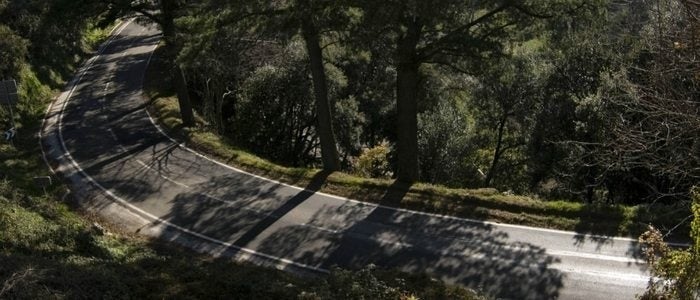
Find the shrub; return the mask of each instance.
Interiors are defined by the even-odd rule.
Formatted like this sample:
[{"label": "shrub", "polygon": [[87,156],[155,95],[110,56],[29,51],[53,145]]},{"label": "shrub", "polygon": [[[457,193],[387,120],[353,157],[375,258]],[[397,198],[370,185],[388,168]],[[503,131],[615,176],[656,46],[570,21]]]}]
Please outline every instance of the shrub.
[{"label": "shrub", "polygon": [[418,122],[419,126],[418,135],[420,162],[421,180],[432,183],[437,183],[455,186],[463,185],[466,178],[474,178],[475,170],[467,161],[466,157],[472,152],[471,146],[472,142],[465,113],[457,105],[441,99],[433,109],[420,115]]},{"label": "shrub", "polygon": [[316,140],[314,127],[315,123],[313,108],[313,99],[311,95],[311,83],[308,78],[306,69],[302,62],[293,62],[287,67],[265,66],[257,69],[242,85],[236,109],[237,115],[234,123],[235,139],[244,146],[267,158],[296,166],[306,164],[313,160],[313,155],[312,151]]},{"label": "shrub", "polygon": [[301,292],[298,299],[310,300],[323,299],[366,299],[389,300],[430,299],[486,299],[472,290],[454,286],[449,286],[424,274],[409,274],[397,271],[379,269],[372,264],[359,270],[353,271],[336,268],[322,281],[311,287],[311,291]]},{"label": "shrub", "polygon": [[388,141],[383,141],[382,143],[372,148],[363,149],[362,154],[360,155],[355,163],[355,173],[361,176],[377,178],[390,177],[392,174],[387,156],[391,150]]},{"label": "shrub", "polygon": [[647,289],[640,299],[700,299],[700,189],[696,188],[692,193],[693,201],[692,207],[693,219],[691,226],[691,239],[692,243],[689,249],[677,250],[670,249],[668,245],[663,242],[663,237],[659,231],[652,227],[640,237],[640,242],[646,247],[644,252],[652,277],[649,282]]}]

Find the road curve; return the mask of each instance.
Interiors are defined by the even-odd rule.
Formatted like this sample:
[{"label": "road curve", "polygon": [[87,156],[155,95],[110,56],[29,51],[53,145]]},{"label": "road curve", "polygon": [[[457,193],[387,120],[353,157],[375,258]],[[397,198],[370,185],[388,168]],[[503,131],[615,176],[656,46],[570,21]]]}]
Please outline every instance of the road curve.
[{"label": "road curve", "polygon": [[190,244],[216,244],[234,258],[273,262],[277,267],[324,272],[334,266],[359,267],[371,264],[397,268],[408,272],[423,271],[447,281],[479,289],[493,296],[512,299],[629,299],[642,291],[648,279],[644,264],[638,258],[638,245],[630,239],[584,235],[577,233],[474,221],[379,206],[314,192],[325,178],[320,177],[305,188],[293,187],[240,171],[207,158],[170,139],[157,127],[144,109],[146,103],[141,93],[144,74],[150,57],[160,38],[157,28],[126,22],[114,30],[112,38],[101,47],[99,53],[86,63],[48,110],[41,136],[47,162],[77,190],[89,187],[105,195],[102,205],[116,203],[125,208],[121,213],[132,214],[190,239]]}]

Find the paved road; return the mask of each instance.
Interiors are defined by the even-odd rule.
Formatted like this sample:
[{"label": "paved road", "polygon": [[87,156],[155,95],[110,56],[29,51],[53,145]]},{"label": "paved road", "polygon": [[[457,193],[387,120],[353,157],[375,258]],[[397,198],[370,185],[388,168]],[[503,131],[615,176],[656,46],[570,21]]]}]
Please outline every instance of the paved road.
[{"label": "paved road", "polygon": [[49,162],[53,165],[67,164],[61,171],[65,177],[79,177],[109,194],[111,199],[156,223],[168,225],[204,243],[217,243],[228,246],[228,251],[278,262],[280,266],[323,271],[335,266],[354,267],[375,264],[410,271],[424,271],[450,282],[478,288],[497,297],[517,299],[629,299],[642,290],[647,280],[643,265],[635,258],[637,244],[627,239],[589,236],[575,233],[479,222],[381,207],[314,192],[323,178],[319,177],[305,189],[291,187],[245,173],[212,161],[172,141],[156,128],[144,109],[145,101],[141,94],[143,75],[151,54],[160,38],[158,30],[133,23],[128,23],[115,30],[115,36],[69,85],[69,89],[49,109],[42,136]]}]

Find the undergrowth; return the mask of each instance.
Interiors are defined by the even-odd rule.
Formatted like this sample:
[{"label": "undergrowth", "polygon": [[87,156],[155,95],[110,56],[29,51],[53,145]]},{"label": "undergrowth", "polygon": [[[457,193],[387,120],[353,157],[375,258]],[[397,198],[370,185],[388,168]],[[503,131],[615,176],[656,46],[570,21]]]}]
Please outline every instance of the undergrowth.
[{"label": "undergrowth", "polygon": [[[493,189],[453,189],[438,185],[419,183],[407,185],[387,179],[367,178],[341,172],[335,172],[327,176],[320,191],[363,201],[422,211],[490,221],[574,231],[581,233],[635,237],[644,232],[650,223],[659,228],[673,229],[671,237],[685,238],[690,228],[685,224],[676,227],[687,215],[688,207],[662,204],[629,206],[617,204],[587,203],[562,200],[547,200],[503,193]],[[179,116],[179,111],[174,93],[167,84],[169,75],[159,57],[160,47],[153,58],[146,75],[145,92],[151,99],[149,111],[172,135],[186,142],[188,146],[228,164],[258,175],[303,187],[308,185],[322,170],[309,168],[287,167],[257,156],[250,151],[238,147],[230,140],[214,133],[201,122],[195,128],[183,128]]]},{"label": "undergrowth", "polygon": [[[327,277],[298,277],[282,271],[217,259],[153,239],[147,239],[124,231],[97,216],[91,215],[64,201],[66,186],[58,182],[44,190],[35,186],[33,178],[37,176],[51,176],[41,157],[37,135],[46,106],[56,92],[50,87],[57,82],[66,82],[60,75],[71,70],[49,70],[53,75],[43,81],[31,65],[26,65],[21,72],[19,80],[21,101],[14,110],[19,134],[12,143],[0,141],[0,299],[155,299],[178,298],[289,299],[323,299],[346,298],[383,299],[482,299],[477,293],[463,288],[450,286],[421,274],[414,275],[370,267],[357,271],[335,269]],[[85,43],[95,45],[107,35],[107,30],[94,28],[85,37]]]}]

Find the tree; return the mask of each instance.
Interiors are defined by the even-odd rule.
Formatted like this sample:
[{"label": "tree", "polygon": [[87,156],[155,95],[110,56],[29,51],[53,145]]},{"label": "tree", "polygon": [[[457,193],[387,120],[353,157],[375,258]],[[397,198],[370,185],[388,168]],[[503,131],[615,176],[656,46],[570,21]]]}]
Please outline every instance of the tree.
[{"label": "tree", "polygon": [[173,84],[176,90],[181,117],[183,126],[190,127],[195,124],[194,114],[190,100],[188,87],[186,77],[183,70],[176,60],[182,46],[177,37],[177,29],[175,20],[187,5],[187,0],[173,0],[139,1],[110,0],[114,10],[113,15],[124,15],[132,12],[136,12],[146,17],[151,21],[157,24],[161,29],[165,43],[166,51],[164,52],[165,60],[170,63],[174,80]]},{"label": "tree", "polygon": [[28,54],[27,48],[29,43],[24,39],[16,34],[12,29],[0,23],[0,60],[4,62],[0,67],[0,79],[7,79],[14,78],[18,73]]},{"label": "tree", "polygon": [[397,180],[411,182],[419,179],[417,130],[418,96],[420,85],[420,67],[424,64],[442,64],[467,73],[475,72],[479,60],[495,56],[500,53],[506,42],[514,38],[516,28],[530,26],[532,18],[549,17],[561,11],[563,7],[569,7],[570,2],[546,1],[530,5],[520,1],[469,1],[447,0],[437,3],[425,1],[369,1],[357,0],[360,7],[364,8],[368,29],[390,40],[388,50],[393,53],[393,61],[396,71],[397,143],[398,169]]},{"label": "tree", "polygon": [[613,47],[595,36],[606,36],[602,32],[589,29],[585,31],[573,33],[562,40],[552,42],[547,46],[554,50],[547,54],[548,60],[552,62],[551,70],[545,79],[541,102],[541,109],[533,115],[535,123],[528,145],[528,167],[530,175],[530,188],[535,189],[544,182],[556,182],[556,190],[566,195],[578,195],[589,201],[593,201],[595,188],[602,184],[601,174],[593,162],[593,155],[602,139],[604,127],[601,110],[602,102],[598,93],[602,83],[601,75],[613,65],[609,53]]},{"label": "tree", "polygon": [[[517,174],[516,168],[526,163],[522,152],[529,143],[535,121],[534,117],[538,112],[542,96],[542,78],[547,75],[546,71],[536,64],[537,56],[525,54],[519,54],[511,57],[502,59],[486,69],[485,74],[478,77],[479,81],[474,90],[473,97],[474,113],[478,126],[488,128],[487,139],[489,148],[493,149],[493,154],[483,184],[485,186],[492,186],[495,178],[504,172],[511,174]],[[505,157],[512,152],[519,152],[514,155],[520,159],[507,159],[512,162],[507,169],[503,168]]]},{"label": "tree", "polygon": [[688,190],[700,180],[700,121],[697,116],[700,112],[700,62],[696,59],[700,49],[698,42],[700,34],[700,23],[697,17],[700,12],[700,5],[690,1],[658,0],[648,6],[647,26],[638,35],[639,45],[630,53],[620,53],[617,58],[628,63],[607,75],[600,93],[605,101],[606,136],[595,155],[597,165],[607,170],[629,174],[651,199],[688,199]]},{"label": "tree", "polygon": [[[310,66],[314,88],[315,104],[318,126],[317,128],[320,142],[323,165],[324,170],[329,171],[335,171],[340,169],[340,163],[332,121],[331,106],[329,101],[326,75],[323,60],[323,51],[320,44],[319,22],[322,22],[319,17],[319,10],[323,10],[323,7],[317,7],[319,1],[303,0],[296,0],[298,18],[300,19],[302,35],[304,39],[310,62]],[[320,2],[327,5],[327,2]]]},{"label": "tree", "polygon": [[313,151],[317,144],[313,127],[315,122],[312,106],[312,84],[308,77],[308,69],[305,59],[294,53],[295,49],[291,49],[282,54],[287,60],[284,65],[280,66],[269,65],[258,68],[240,86],[236,110],[241,114],[236,118],[235,125],[239,130],[235,135],[237,142],[250,149],[259,149],[257,154],[295,166],[305,165],[314,159]]},{"label": "tree", "polygon": [[263,34],[273,31],[277,33],[272,35],[277,37],[300,32],[305,44],[310,65],[311,76],[313,83],[318,137],[320,141],[322,162],[324,170],[335,171],[340,169],[340,163],[336,139],[333,127],[333,118],[329,96],[327,79],[324,63],[321,30],[332,30],[338,27],[332,25],[332,20],[338,22],[338,11],[343,9],[339,4],[327,1],[294,0],[269,3],[251,1],[244,3],[231,3],[216,1],[209,3],[213,7],[226,7],[237,11],[219,16],[219,24],[224,25],[238,22],[249,19],[256,19],[259,34]]},{"label": "tree", "polygon": [[468,171],[469,167],[466,160],[468,153],[472,151],[472,129],[467,119],[467,114],[461,106],[452,99],[442,98],[434,107],[419,115],[418,124],[418,131],[419,150],[421,158],[420,164],[422,179],[427,182],[445,184],[451,186],[459,186],[465,178],[470,178],[474,174]]}]

